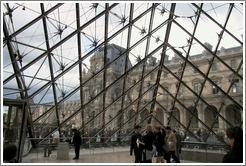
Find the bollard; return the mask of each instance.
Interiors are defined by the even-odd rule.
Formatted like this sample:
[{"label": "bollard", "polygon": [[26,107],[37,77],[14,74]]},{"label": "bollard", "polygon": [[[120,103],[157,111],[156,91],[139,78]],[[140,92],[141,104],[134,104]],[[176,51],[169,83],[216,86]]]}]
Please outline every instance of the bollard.
[{"label": "bollard", "polygon": [[52,150],[49,146],[48,151],[48,157],[50,157],[51,152],[52,154]]},{"label": "bollard", "polygon": [[47,157],[47,146],[49,145],[45,145],[44,150],[44,157]]},{"label": "bollard", "polygon": [[44,150],[44,157],[50,157],[51,152],[52,152],[50,147],[47,145],[45,145]]}]

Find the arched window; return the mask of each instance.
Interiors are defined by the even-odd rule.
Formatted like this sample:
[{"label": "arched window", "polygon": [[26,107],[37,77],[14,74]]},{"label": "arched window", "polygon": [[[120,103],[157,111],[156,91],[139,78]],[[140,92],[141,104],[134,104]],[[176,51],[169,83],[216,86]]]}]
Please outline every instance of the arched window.
[{"label": "arched window", "polygon": [[241,122],[241,115],[240,110],[236,109],[234,109],[234,118],[235,124],[240,124]]}]

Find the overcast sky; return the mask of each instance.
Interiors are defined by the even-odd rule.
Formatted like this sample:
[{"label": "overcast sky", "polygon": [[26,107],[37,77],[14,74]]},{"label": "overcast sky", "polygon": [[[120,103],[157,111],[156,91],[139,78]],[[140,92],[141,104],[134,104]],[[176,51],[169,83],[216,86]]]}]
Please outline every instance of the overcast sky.
[{"label": "overcast sky", "polygon": [[[58,42],[64,38],[76,29],[75,10],[75,5],[71,3],[67,3],[57,10],[50,14],[47,20],[47,26],[49,34],[50,48]],[[24,55],[22,66],[24,66],[44,52],[46,49],[42,20],[40,20],[31,27],[19,34],[16,38],[17,41],[28,44],[39,48],[35,49],[21,45],[13,45],[14,48],[20,50],[20,54]],[[6,20],[10,31],[15,31],[40,15],[40,7],[39,3],[22,3],[21,1],[17,4],[9,3],[10,7],[14,9],[12,16],[14,28],[6,16]],[[75,62],[78,58],[77,43],[77,37],[75,36],[53,51],[54,56],[53,63],[53,68],[56,76],[60,72],[58,63],[62,63],[68,66]],[[104,41],[104,27],[105,21],[103,16],[94,23],[82,30],[82,55],[84,55],[92,49],[92,40],[96,39],[99,44]],[[215,47],[218,40],[218,34],[222,30],[204,15],[201,16],[195,36],[203,43],[208,42]],[[194,28],[195,14],[196,8],[190,4],[182,3],[176,5],[175,15],[180,16],[176,21],[187,29],[191,34]],[[242,40],[241,36],[244,31],[244,13],[242,5],[236,4],[228,23],[227,29],[240,40]],[[120,17],[124,15],[129,19],[129,10],[130,4],[122,3],[110,11],[109,20],[109,37],[123,27],[123,24],[120,24]],[[223,26],[228,12],[229,4],[215,3],[206,3],[203,5],[206,12]],[[180,51],[185,55],[184,50],[178,47],[186,46],[190,36],[173,23],[169,39],[169,43]],[[24,71],[25,75],[46,79],[50,78],[49,72],[48,59],[43,58],[29,69]],[[79,85],[78,68],[74,68],[61,79],[57,81],[58,87],[69,91]],[[92,9],[92,3],[85,4],[80,2],[80,17],[81,24],[85,23],[104,9],[104,4],[99,4],[96,10]],[[135,43],[143,37],[140,33],[141,29],[148,31],[150,14],[146,14],[142,19],[134,23],[132,32],[131,43]],[[168,18],[171,4],[162,4],[157,7],[155,16],[153,22],[153,29]],[[3,56],[1,56],[3,64],[2,71],[2,78],[5,79],[13,73],[11,62],[8,53],[7,46],[2,51]],[[165,26],[152,35],[149,53],[164,41],[164,35],[167,27]],[[138,55],[144,56],[145,47],[145,41],[131,51],[130,59],[134,65],[137,56]],[[225,33],[222,39],[220,47],[231,48],[229,47],[239,46],[239,43],[233,39],[229,35]],[[126,30],[108,43],[113,43],[126,48],[128,30]],[[34,91],[47,82],[38,80],[34,81],[30,78],[26,78],[26,84]],[[134,10],[134,19],[145,10],[150,7],[151,3],[136,4]],[[198,43],[194,42],[190,55],[201,54],[204,49]],[[52,96],[51,88],[43,101],[50,101],[48,96]],[[62,35],[60,37],[56,28],[59,26],[63,29]],[[17,87],[14,81],[7,84],[6,87]],[[45,4],[45,10],[47,10],[56,4]],[[89,66],[89,60],[91,56],[82,61]],[[1,3],[2,11],[6,12],[5,4]],[[156,43],[155,41],[158,36],[162,42]],[[160,14],[162,7],[166,10],[164,14]],[[41,92],[37,98],[40,99],[45,92]],[[167,53],[172,56],[174,54],[170,49]],[[159,52],[154,55],[160,60]]]}]

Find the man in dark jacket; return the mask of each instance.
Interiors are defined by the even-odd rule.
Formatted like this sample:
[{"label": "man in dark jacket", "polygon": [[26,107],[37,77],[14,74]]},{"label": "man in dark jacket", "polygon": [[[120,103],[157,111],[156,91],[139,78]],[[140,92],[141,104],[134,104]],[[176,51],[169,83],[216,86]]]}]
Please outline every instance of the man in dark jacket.
[{"label": "man in dark jacket", "polygon": [[135,159],[135,163],[139,163],[141,162],[142,154],[142,149],[140,144],[139,143],[140,140],[142,136],[140,132],[141,128],[142,127],[138,125],[136,126],[135,127],[135,131],[131,138],[130,154],[131,156],[133,151],[134,151]]},{"label": "man in dark jacket", "polygon": [[182,139],[181,141],[181,135],[179,133],[178,134],[174,128],[173,130],[172,130],[176,137],[177,142],[176,145],[176,149],[175,153],[178,159],[180,160],[181,147],[181,143]]},{"label": "man in dark jacket", "polygon": [[71,143],[73,143],[75,148],[75,157],[72,159],[79,159],[80,150],[81,142],[82,139],[81,138],[80,132],[76,129],[72,129],[73,133],[73,137]]}]

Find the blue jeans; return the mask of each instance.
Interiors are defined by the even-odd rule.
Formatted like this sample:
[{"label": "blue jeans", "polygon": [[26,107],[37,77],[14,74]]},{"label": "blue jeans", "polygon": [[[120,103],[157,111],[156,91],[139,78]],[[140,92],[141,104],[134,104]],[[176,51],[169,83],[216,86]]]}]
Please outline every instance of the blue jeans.
[{"label": "blue jeans", "polygon": [[152,151],[152,156],[156,156],[156,147],[154,147]]}]

